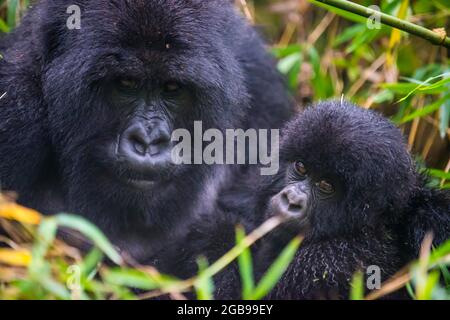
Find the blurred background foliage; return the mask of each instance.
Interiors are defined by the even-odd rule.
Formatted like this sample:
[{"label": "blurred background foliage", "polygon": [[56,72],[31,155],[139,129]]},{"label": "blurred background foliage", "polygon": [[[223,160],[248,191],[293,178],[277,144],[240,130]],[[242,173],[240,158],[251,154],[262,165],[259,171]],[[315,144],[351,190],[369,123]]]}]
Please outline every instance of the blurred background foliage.
[{"label": "blurred background foliage", "polygon": [[[417,156],[419,164],[432,168],[429,172],[435,184],[446,188],[450,188],[450,90],[450,55],[448,49],[432,45],[425,40],[386,26],[370,29],[366,18],[313,1],[303,0],[236,0],[237,5],[256,26],[272,45],[272,51],[279,60],[278,69],[286,75],[289,87],[298,102],[300,109],[317,100],[344,97],[366,108],[376,109],[392,119],[403,130],[411,149]],[[431,29],[443,28],[449,32],[450,22],[450,0],[384,0],[380,1],[352,1],[367,6],[376,5],[383,12]]]}]

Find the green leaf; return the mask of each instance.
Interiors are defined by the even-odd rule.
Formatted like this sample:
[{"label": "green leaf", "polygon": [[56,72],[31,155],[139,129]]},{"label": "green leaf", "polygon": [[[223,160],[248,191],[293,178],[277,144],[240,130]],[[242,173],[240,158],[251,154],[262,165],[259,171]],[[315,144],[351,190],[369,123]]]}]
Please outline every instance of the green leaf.
[{"label": "green leaf", "polygon": [[16,19],[18,6],[19,0],[10,0],[8,1],[7,14],[7,21],[9,28],[14,28],[16,25]]},{"label": "green leaf", "polygon": [[4,33],[8,33],[10,30],[10,29],[6,22],[2,19],[0,19],[0,31]]},{"label": "green leaf", "polygon": [[69,300],[72,298],[70,293],[66,288],[65,286],[52,279],[51,277],[40,277],[39,282],[43,287],[45,289],[54,295],[59,299],[65,300]]},{"label": "green leaf", "polygon": [[381,82],[380,87],[384,89],[388,89],[398,94],[407,94],[413,90],[417,87],[417,84],[413,83],[407,83],[401,82],[403,83],[382,83]]},{"label": "green leaf", "polygon": [[213,278],[208,276],[202,275],[202,272],[206,270],[208,267],[208,263],[205,257],[199,257],[197,261],[197,263],[199,267],[199,274],[200,274],[194,286],[197,294],[197,299],[200,300],[213,300],[214,298],[213,294],[214,290],[214,284],[212,279]]},{"label": "green leaf", "polygon": [[[251,253],[250,248],[246,248],[241,254],[238,258],[238,262],[243,289],[242,290],[242,296],[244,300],[249,300],[251,293],[254,289],[254,284],[253,265]],[[242,241],[246,236],[243,227],[239,226],[236,230],[236,239],[237,245],[240,245]]]},{"label": "green leaf", "polygon": [[112,260],[115,264],[121,265],[123,262],[122,258],[109,241],[103,233],[94,225],[80,216],[77,216],[65,214],[61,214],[54,217],[57,222],[59,226],[64,227],[70,228],[78,231],[88,238]]},{"label": "green leaf", "polygon": [[251,296],[251,300],[257,300],[261,299],[267,295],[275,286],[286,270],[294,257],[302,241],[301,237],[296,237],[286,247],[275,261],[270,267],[261,280],[255,289]]},{"label": "green leaf", "polygon": [[276,58],[280,59],[295,53],[300,53],[302,50],[302,46],[298,44],[292,44],[285,47],[275,47],[271,49],[272,53]]},{"label": "green leaf", "polygon": [[450,114],[450,95],[448,95],[448,97],[441,106],[440,109],[440,119],[439,123],[440,135],[442,139],[444,139],[447,133],[447,129],[449,128]]},{"label": "green leaf", "polygon": [[376,38],[379,33],[379,30],[370,30],[366,29],[366,31],[359,34],[355,36],[350,45],[346,50],[346,54],[350,54],[362,47],[365,44],[370,43]]},{"label": "green leaf", "polygon": [[[431,77],[421,83],[412,90],[404,97],[397,102],[401,102],[405,100],[417,91],[422,94],[429,94],[445,92],[443,91],[447,89],[443,86],[450,81],[450,76],[449,78],[450,73],[445,73],[437,76]],[[431,85],[427,84],[434,80],[438,79],[439,78],[445,78]]]},{"label": "green leaf", "polygon": [[295,52],[280,60],[278,64],[278,69],[282,74],[286,74],[290,71],[297,65],[301,62],[302,57],[300,52]]},{"label": "green leaf", "polygon": [[356,25],[346,28],[341,34],[337,36],[333,43],[333,46],[338,46],[343,43],[348,41],[353,38],[358,34],[363,32],[366,31],[367,27],[363,24],[356,24]]},{"label": "green leaf", "polygon": [[334,91],[332,82],[331,81],[331,77],[323,74],[321,70],[321,65],[322,67],[320,56],[316,48],[310,47],[308,50],[310,61],[313,68],[314,73],[312,79],[312,83],[315,92],[315,96],[320,99],[324,99],[328,98],[332,96]]},{"label": "green leaf", "polygon": [[391,101],[394,99],[394,95],[392,91],[390,90],[382,90],[373,97],[373,98],[374,103],[380,104],[387,101]]},{"label": "green leaf", "polygon": [[438,271],[432,271],[425,276],[427,277],[423,280],[425,281],[424,290],[417,298],[419,300],[431,300],[433,296],[433,292],[436,287],[438,287],[438,283],[439,281],[440,275]]},{"label": "green leaf", "polygon": [[352,300],[364,300],[364,276],[362,272],[358,272],[356,273],[355,273],[352,279],[351,285],[350,298]]},{"label": "green leaf", "polygon": [[57,228],[57,224],[56,220],[52,217],[43,219],[38,229],[37,234],[37,238],[33,246],[32,251],[32,258],[31,263],[29,267],[29,271],[32,277],[43,277],[45,273],[49,272],[49,267],[45,257],[50,246],[54,240],[56,236]]},{"label": "green leaf", "polygon": [[103,255],[102,251],[97,248],[93,248],[85,257],[81,266],[81,270],[82,274],[86,277],[91,277],[91,275],[95,275],[97,267],[102,260],[103,259]]},{"label": "green leaf", "polygon": [[116,268],[107,270],[102,273],[102,278],[108,283],[112,284],[131,288],[135,288],[143,290],[153,290],[159,288],[159,284],[148,274],[142,271],[136,269],[122,268]]},{"label": "green leaf", "polygon": [[441,179],[450,180],[450,172],[446,172],[442,170],[436,169],[427,169],[426,171],[430,176],[435,177]]},{"label": "green leaf", "polygon": [[402,118],[399,122],[399,124],[403,124],[413,120],[416,118],[420,118],[430,114],[438,110],[445,101],[446,99],[450,98],[450,94],[436,101],[431,104],[424,107],[420,109],[418,109]]},{"label": "green leaf", "polygon": [[415,295],[414,290],[411,284],[411,282],[408,282],[406,285],[407,292],[408,294],[411,298],[411,299],[415,300],[417,299]]},{"label": "green leaf", "polygon": [[449,239],[437,248],[432,251],[430,257],[430,264],[434,264],[435,263],[442,258],[450,254],[450,239]]}]

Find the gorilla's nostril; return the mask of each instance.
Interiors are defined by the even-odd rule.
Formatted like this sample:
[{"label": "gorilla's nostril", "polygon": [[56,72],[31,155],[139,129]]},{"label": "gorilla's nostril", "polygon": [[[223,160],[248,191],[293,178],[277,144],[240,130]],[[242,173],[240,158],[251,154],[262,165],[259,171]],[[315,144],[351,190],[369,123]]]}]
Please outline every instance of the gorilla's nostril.
[{"label": "gorilla's nostril", "polygon": [[293,213],[300,213],[303,209],[303,205],[301,204],[291,204],[288,206],[288,210]]},{"label": "gorilla's nostril", "polygon": [[289,207],[289,200],[288,196],[286,192],[283,192],[281,195],[281,204],[284,206]]},{"label": "gorilla's nostril", "polygon": [[146,154],[148,146],[146,142],[142,140],[139,136],[134,135],[130,137],[130,141],[133,147],[135,152],[140,155],[142,155],[142,156]]},{"label": "gorilla's nostril", "polygon": [[151,136],[149,146],[147,151],[153,156],[164,152],[168,149],[170,142],[170,138],[169,134],[165,131],[161,130],[157,130],[151,134]]},{"label": "gorilla's nostril", "polygon": [[141,155],[145,155],[146,151],[146,147],[142,144],[138,142],[135,142],[133,145],[134,148],[136,152],[137,153]]}]

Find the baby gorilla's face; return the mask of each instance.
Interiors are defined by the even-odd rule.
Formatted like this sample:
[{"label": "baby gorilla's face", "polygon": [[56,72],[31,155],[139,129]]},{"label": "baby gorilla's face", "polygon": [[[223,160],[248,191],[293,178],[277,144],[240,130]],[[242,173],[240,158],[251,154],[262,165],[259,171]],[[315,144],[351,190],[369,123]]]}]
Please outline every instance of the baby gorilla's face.
[{"label": "baby gorilla's face", "polygon": [[400,131],[386,119],[373,112],[359,108],[346,102],[331,102],[321,103],[306,110],[291,121],[283,130],[280,152],[280,171],[278,176],[269,182],[270,199],[268,205],[267,215],[281,215],[311,234],[320,237],[330,237],[349,234],[368,228],[376,228],[386,220],[393,221],[400,217],[402,208],[406,206],[415,187],[415,174],[413,162],[403,142],[403,138]]},{"label": "baby gorilla's face", "polygon": [[278,193],[270,199],[269,208],[269,214],[281,216],[293,222],[303,229],[309,228],[314,213],[333,207],[333,204],[339,201],[341,192],[341,185],[338,178],[324,176],[309,170],[307,165],[302,160],[298,160],[286,166],[285,179],[285,187]]}]

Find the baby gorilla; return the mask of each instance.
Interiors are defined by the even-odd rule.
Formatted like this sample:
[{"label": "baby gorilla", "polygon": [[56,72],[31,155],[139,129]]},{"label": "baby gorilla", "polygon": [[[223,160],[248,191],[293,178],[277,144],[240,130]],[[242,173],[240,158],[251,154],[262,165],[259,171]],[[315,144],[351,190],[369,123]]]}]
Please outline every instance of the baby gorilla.
[{"label": "baby gorilla", "polygon": [[[386,119],[374,112],[365,110],[346,102],[324,102],[308,109],[290,122],[283,131],[280,149],[280,169],[277,175],[269,177],[248,174],[235,183],[235,189],[230,195],[222,194],[220,211],[212,221],[202,220],[202,224],[191,229],[189,236],[174,252],[173,257],[165,260],[174,264],[166,270],[182,277],[189,277],[196,273],[195,257],[205,255],[212,264],[235,244],[234,228],[237,223],[244,225],[249,232],[271,216],[282,215],[287,221],[254,247],[256,273],[259,278],[292,238],[300,234],[304,236],[304,240],[284,275],[269,295],[268,299],[348,299],[351,279],[358,270],[367,276],[368,289],[374,289],[409,262],[417,258],[422,241],[426,233],[430,231],[434,234],[434,246],[450,238],[450,196],[448,192],[432,189],[426,186],[426,179],[417,172],[411,156],[407,150],[401,132]],[[219,299],[240,299],[239,270],[235,263],[214,278],[217,290],[214,296]],[[389,298],[406,298],[403,291]],[[240,202],[236,201],[235,193],[239,194]]]},{"label": "baby gorilla", "polygon": [[376,113],[362,109],[345,102],[325,102],[307,110],[286,126],[281,145],[282,168],[277,176],[265,185],[263,198],[273,194],[269,201],[261,199],[261,209],[266,212],[266,216],[281,215],[288,219],[285,225],[274,233],[263,247],[261,255],[271,261],[287,241],[300,232],[305,238],[293,261],[269,297],[273,299],[345,299],[349,297],[350,282],[355,272],[359,270],[370,277],[367,285],[375,285],[378,270],[382,281],[386,280],[408,262],[416,257],[425,233],[431,231],[435,234],[435,246],[450,237],[450,197],[448,192],[429,189],[425,184],[426,180],[416,171],[413,160],[407,150],[400,131],[388,121]]}]

